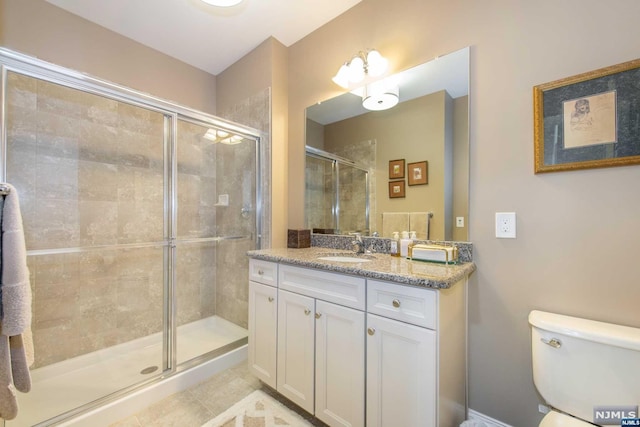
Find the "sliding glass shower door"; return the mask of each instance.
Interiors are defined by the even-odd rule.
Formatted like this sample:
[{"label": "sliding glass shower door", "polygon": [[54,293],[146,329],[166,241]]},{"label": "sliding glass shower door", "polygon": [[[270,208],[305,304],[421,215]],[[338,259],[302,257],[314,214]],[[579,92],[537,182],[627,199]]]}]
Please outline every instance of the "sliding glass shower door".
[{"label": "sliding glass shower door", "polygon": [[175,211],[177,216],[176,244],[176,325],[177,363],[182,363],[246,337],[247,317],[245,304],[246,278],[236,272],[248,270],[246,251],[256,248],[256,222],[255,205],[257,196],[256,179],[257,154],[255,141],[218,129],[196,120],[181,117],[178,121],[177,166],[177,198]]},{"label": "sliding glass shower door", "polygon": [[307,147],[305,170],[305,219],[307,226],[317,233],[336,234],[361,233],[366,236],[369,232],[369,171],[357,165],[352,161],[311,147]]},{"label": "sliding glass shower door", "polygon": [[33,295],[33,333],[35,352],[32,391],[19,395],[19,415],[6,426],[48,425],[116,397],[246,343],[248,251],[259,247],[259,139],[251,130],[196,112],[129,93],[48,70],[40,72],[30,64],[27,71],[0,63],[4,104],[1,111],[0,180],[13,184],[20,197]]},{"label": "sliding glass shower door", "polygon": [[[19,192],[33,293],[34,387],[24,398],[40,403],[18,414],[29,423],[43,420],[141,381],[140,370],[153,365],[159,374],[163,369],[162,331],[166,316],[163,303],[168,285],[164,275],[168,259],[167,219],[164,208],[166,156],[165,128],[170,126],[169,117],[162,112],[85,92],[48,81],[8,71],[5,86],[6,178]],[[72,369],[71,363],[82,367],[69,377],[65,393],[61,393],[56,378],[61,370]],[[94,361],[117,360],[122,369],[105,370]],[[145,338],[151,345],[133,347],[128,343]],[[101,387],[91,386],[94,381],[101,381]],[[144,360],[144,366],[136,365],[135,360]]]}]

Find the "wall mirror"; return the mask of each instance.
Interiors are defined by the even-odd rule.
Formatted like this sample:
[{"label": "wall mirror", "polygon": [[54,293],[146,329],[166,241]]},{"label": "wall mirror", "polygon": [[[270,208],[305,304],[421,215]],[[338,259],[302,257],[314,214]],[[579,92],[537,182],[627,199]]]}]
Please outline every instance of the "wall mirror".
[{"label": "wall mirror", "polygon": [[419,239],[467,241],[469,177],[469,51],[467,47],[388,77],[399,89],[399,103],[390,109],[370,112],[362,106],[363,97],[357,89],[306,108],[305,223],[314,233],[345,234],[356,233],[390,238],[393,231],[416,231]]}]

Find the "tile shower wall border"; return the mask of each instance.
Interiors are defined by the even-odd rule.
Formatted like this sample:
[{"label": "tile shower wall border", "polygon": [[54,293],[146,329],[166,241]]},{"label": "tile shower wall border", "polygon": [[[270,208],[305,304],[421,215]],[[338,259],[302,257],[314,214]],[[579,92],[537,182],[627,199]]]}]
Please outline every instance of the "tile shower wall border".
[{"label": "tile shower wall border", "polygon": [[[351,250],[352,248],[353,236],[318,234],[311,234],[311,246],[336,249]],[[458,247],[459,255],[460,262],[473,262],[473,244],[470,242],[432,241],[422,240],[416,240],[416,243],[424,243],[449,245],[453,243]],[[391,239],[384,238],[362,237],[366,249],[376,253],[389,253]]]}]

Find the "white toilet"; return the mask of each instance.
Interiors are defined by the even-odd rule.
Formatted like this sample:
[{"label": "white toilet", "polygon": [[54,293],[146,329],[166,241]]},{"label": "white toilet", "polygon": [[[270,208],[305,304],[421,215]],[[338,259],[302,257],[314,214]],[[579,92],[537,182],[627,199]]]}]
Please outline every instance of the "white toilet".
[{"label": "white toilet", "polygon": [[640,402],[640,329],[538,311],[532,311],[529,316],[529,322],[532,327],[532,349],[533,379],[538,391],[552,409],[541,421],[540,427],[593,427],[594,407],[611,406],[637,406]]}]

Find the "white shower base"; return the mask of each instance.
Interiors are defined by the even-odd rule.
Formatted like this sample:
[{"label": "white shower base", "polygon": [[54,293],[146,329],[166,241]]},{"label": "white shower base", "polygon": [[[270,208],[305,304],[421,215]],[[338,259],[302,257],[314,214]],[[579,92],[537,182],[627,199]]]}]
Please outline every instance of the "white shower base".
[{"label": "white shower base", "polygon": [[[26,427],[35,425],[70,410],[142,381],[159,373],[160,369],[150,374],[141,374],[141,370],[150,366],[162,366],[162,334],[153,335],[40,368],[32,371],[32,390],[26,394],[18,393],[19,413],[17,418],[4,424],[8,427]],[[168,395],[186,388],[246,358],[246,346],[194,367],[104,406],[63,425],[78,425],[105,426],[129,415]],[[246,337],[247,330],[217,316],[213,316],[177,328],[177,354],[178,364]]]}]

